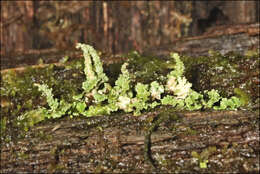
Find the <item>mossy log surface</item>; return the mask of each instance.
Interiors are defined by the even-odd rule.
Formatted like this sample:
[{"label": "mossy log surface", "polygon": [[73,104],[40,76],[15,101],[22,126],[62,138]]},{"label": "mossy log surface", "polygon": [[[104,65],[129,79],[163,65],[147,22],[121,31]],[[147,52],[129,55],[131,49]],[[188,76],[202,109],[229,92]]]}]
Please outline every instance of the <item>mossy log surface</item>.
[{"label": "mossy log surface", "polygon": [[[146,113],[139,117],[135,117],[129,114],[125,115],[119,114],[111,116],[103,116],[91,118],[77,118],[73,119],[65,118],[53,121],[49,120],[39,124],[30,129],[23,137],[11,143],[3,143],[1,149],[1,173],[20,172],[120,172],[127,172],[131,173],[148,172],[179,172],[183,173],[198,172],[217,172],[230,173],[259,172],[259,118],[257,113],[245,111],[231,111],[177,112],[172,112],[167,109],[159,109],[156,111]],[[150,162],[145,157],[145,136],[148,129],[158,117],[165,117],[169,118],[173,116],[173,119],[166,119],[151,133],[150,155],[156,165],[152,167]],[[207,168],[200,168],[200,163],[207,160]],[[201,155],[197,158],[193,156],[194,152]]]},{"label": "mossy log surface", "polygon": [[[32,127],[25,133],[16,129],[8,128],[8,134],[4,137],[6,141],[1,141],[1,173],[32,172],[36,173],[43,172],[65,172],[69,173],[82,172],[106,172],[149,173],[153,172],[186,173],[202,172],[209,173],[217,172],[228,173],[258,173],[260,169],[259,162],[259,105],[257,105],[258,112],[244,111],[214,111],[176,112],[169,108],[158,108],[152,112],[147,112],[138,117],[128,114],[115,113],[114,115],[89,118],[80,117],[71,119],[67,117],[54,120],[47,120]],[[178,41],[172,46],[153,49],[157,55],[169,55],[170,50],[193,56],[208,54],[208,49],[219,50],[224,53],[232,50],[245,52],[254,48],[259,48],[259,30],[254,29],[260,24],[248,25],[249,29],[241,29],[236,32],[218,34],[191,38]],[[26,61],[29,55],[17,56],[8,64],[8,59],[1,58],[1,68],[14,68],[19,67],[15,72],[24,72],[23,64],[29,62],[33,66],[44,53],[34,54]],[[164,117],[158,127],[151,132],[151,142],[147,140],[147,133],[157,120]],[[103,60],[105,64],[112,64],[126,58],[111,58]],[[42,63],[53,63],[58,61],[64,54],[46,60]],[[252,87],[255,91],[253,99],[258,98],[259,80]],[[75,73],[74,82],[66,81],[66,84],[72,84],[76,81],[82,80],[82,74]],[[15,118],[16,114],[7,109],[9,115],[5,115],[6,120],[11,120],[10,115]],[[115,72],[107,70],[113,76],[119,73],[112,68]],[[73,53],[71,57],[81,57],[79,53]],[[70,71],[66,71],[61,68],[63,73],[74,74]],[[256,78],[259,70],[255,70],[257,75],[251,75]],[[148,55],[154,55],[152,49]],[[254,79],[245,75],[245,79]],[[16,110],[16,105],[10,105]],[[40,69],[46,65],[39,65]],[[40,99],[35,103],[42,103]],[[2,69],[1,75],[6,72]],[[64,90],[70,92],[66,87]],[[27,99],[21,102],[26,103]]]}]

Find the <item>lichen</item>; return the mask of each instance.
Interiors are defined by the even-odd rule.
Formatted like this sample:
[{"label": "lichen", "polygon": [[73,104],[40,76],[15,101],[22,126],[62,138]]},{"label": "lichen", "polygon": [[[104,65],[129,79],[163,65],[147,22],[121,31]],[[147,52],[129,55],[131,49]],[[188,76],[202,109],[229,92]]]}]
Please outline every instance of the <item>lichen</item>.
[{"label": "lichen", "polygon": [[148,109],[149,105],[148,102],[150,95],[150,93],[148,88],[148,84],[137,83],[137,86],[136,84],[135,89],[136,93],[137,93],[135,98],[133,98],[132,102],[132,106],[135,110],[134,111],[134,115],[140,115],[142,110],[144,109],[144,110]]},{"label": "lichen", "polygon": [[[217,90],[224,97],[229,98],[234,94],[241,99],[243,98],[247,100],[247,102],[243,102],[244,107],[248,109],[254,109],[259,103],[259,79],[259,55],[260,57],[259,51],[254,51],[250,50],[248,51],[254,53],[249,56],[247,52],[245,55],[243,55],[232,52],[223,55],[218,52],[210,51],[210,56],[202,56],[193,58],[186,56],[182,56],[181,59],[184,63],[186,69],[185,73],[185,77],[192,83],[192,89],[199,91],[209,90],[213,89]],[[242,97],[241,95],[234,91],[234,89],[239,89],[245,94],[246,98]]]},{"label": "lichen", "polygon": [[154,108],[160,105],[171,105],[171,106],[181,110],[194,110],[212,108],[217,110],[226,109],[235,109],[241,106],[239,98],[233,96],[230,98],[222,98],[217,90],[206,91],[202,94],[191,89],[192,84],[188,82],[184,75],[185,69],[184,65],[177,53],[171,53],[170,56],[175,61],[175,65],[170,68],[174,69],[168,73],[167,78],[162,78],[147,84],[135,81],[136,75],[127,69],[128,63],[124,63],[121,68],[121,73],[115,82],[114,86],[108,83],[109,79],[103,71],[102,64],[98,55],[92,46],[84,44],[77,44],[77,47],[82,49],[85,61],[84,66],[84,71],[86,79],[82,84],[83,92],[72,97],[72,102],[68,102],[62,99],[58,100],[52,93],[52,89],[45,84],[35,84],[47,99],[47,102],[50,108],[49,110],[44,110],[47,114],[46,118],[57,118],[66,115],[76,116],[79,115],[91,116],[104,115],[108,115],[115,111],[122,110],[125,112],[132,112],[136,116],[140,115],[142,111]]},{"label": "lichen", "polygon": [[161,98],[161,94],[164,93],[164,89],[163,85],[160,84],[156,81],[154,81],[151,83],[150,92],[153,99],[157,99],[160,100]]},{"label": "lichen", "polygon": [[[86,81],[82,83],[82,87],[85,91],[87,93],[94,89],[99,87],[99,85],[107,81],[108,80],[107,76],[103,73],[103,69],[102,64],[99,57],[97,53],[92,46],[84,44],[78,43],[76,47],[76,48],[80,48],[82,49],[85,60],[84,63],[85,66],[84,71],[86,77]],[[93,66],[94,64],[94,68]]]},{"label": "lichen", "polygon": [[46,114],[46,116],[44,117],[51,118],[58,118],[66,114],[67,111],[71,108],[71,104],[70,104],[63,100],[58,101],[58,99],[53,97],[52,89],[50,88],[48,88],[48,86],[44,84],[39,84],[35,83],[34,85],[38,87],[39,91],[41,91],[44,96],[46,97],[48,105],[49,105],[50,109]]},{"label": "lichen", "polygon": [[217,90],[213,89],[214,90],[208,91],[206,90],[205,92],[208,96],[209,99],[207,103],[204,103],[205,107],[208,108],[212,108],[214,104],[218,102],[221,98]]}]

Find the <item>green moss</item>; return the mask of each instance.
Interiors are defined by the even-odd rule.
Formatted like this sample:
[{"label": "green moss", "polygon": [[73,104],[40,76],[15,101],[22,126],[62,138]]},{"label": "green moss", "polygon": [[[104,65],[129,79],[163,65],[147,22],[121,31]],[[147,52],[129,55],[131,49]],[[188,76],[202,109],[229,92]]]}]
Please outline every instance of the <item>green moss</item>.
[{"label": "green moss", "polygon": [[[247,108],[255,105],[259,96],[257,80],[259,75],[259,51],[248,51],[253,53],[250,57],[248,54],[244,55],[238,54],[232,52],[222,55],[218,52],[211,51],[210,56],[206,57],[206,56],[194,58],[189,57],[185,56],[181,57],[182,62],[183,61],[186,68],[186,72],[185,75],[189,81],[193,84],[193,89],[197,91],[209,90],[213,89],[218,90],[222,97],[231,97],[234,93],[234,88],[239,88],[251,98],[248,102]],[[235,95],[239,96],[238,94]]]},{"label": "green moss", "polygon": [[[78,44],[77,47],[83,49],[85,61],[85,66],[84,70],[86,79],[82,84],[82,88],[84,89],[84,96],[78,98],[79,95],[76,95],[77,101],[74,101],[73,105],[69,104],[62,100],[63,106],[60,107],[60,104],[57,99],[53,98],[52,90],[45,85],[37,85],[47,98],[47,101],[51,109],[49,111],[52,118],[59,117],[66,114],[70,107],[76,107],[76,111],[83,115],[90,116],[108,114],[119,109],[123,110],[126,112],[132,112],[136,115],[140,115],[142,110],[146,110],[150,108],[153,108],[161,104],[166,105],[171,105],[179,109],[196,110],[203,108],[226,109],[234,109],[240,106],[239,98],[233,97],[229,99],[224,98],[220,100],[220,96],[217,91],[213,90],[208,92],[209,98],[208,102],[203,99],[203,95],[196,92],[191,89],[192,84],[189,83],[184,76],[185,67],[178,54],[172,52],[171,57],[175,62],[173,67],[174,69],[168,73],[166,82],[164,78],[161,83],[165,83],[166,93],[167,95],[161,100],[161,95],[164,91],[164,87],[154,80],[151,84],[145,84],[138,82],[135,86],[133,80],[136,76],[130,74],[127,68],[128,63],[122,64],[121,73],[115,82],[115,86],[111,87],[107,82],[108,78],[103,72],[102,64],[98,55],[95,50],[91,46],[83,44]],[[221,100],[219,106],[214,106],[217,101]],[[101,85],[104,85],[103,89],[99,89]],[[131,91],[134,85],[135,91]],[[72,115],[79,115],[76,113],[72,113]]]},{"label": "green moss", "polygon": [[1,136],[0,137],[3,137],[4,134],[6,129],[7,122],[7,118],[5,117],[1,117],[0,126],[0,130]]},{"label": "green moss", "polygon": [[146,84],[151,82],[155,80],[161,80],[166,79],[166,76],[168,72],[172,69],[173,69],[175,64],[174,59],[168,59],[170,60],[165,59],[161,59],[156,57],[143,56],[139,54],[136,52],[132,52],[127,55],[129,63],[129,70],[133,75],[134,73],[137,82],[145,83]]},{"label": "green moss", "polygon": [[[217,73],[220,73],[219,77],[222,77],[224,71],[232,76],[238,76],[237,66],[233,66],[232,62],[243,59],[234,57],[229,61],[227,57],[216,54],[209,61],[207,57],[202,57],[195,60],[187,57],[180,57],[177,53],[172,53],[167,61],[162,59],[154,58],[150,57],[146,58],[141,56],[136,52],[129,55],[130,60],[121,66],[121,74],[110,72],[113,76],[113,81],[104,72],[103,66],[97,53],[93,47],[83,44],[78,44],[78,48],[83,49],[84,60],[75,61],[72,65],[67,64],[66,67],[58,67],[51,65],[43,69],[34,69],[28,68],[22,76],[12,72],[7,73],[3,78],[4,84],[1,88],[1,95],[9,99],[12,104],[16,106],[14,115],[21,115],[19,122],[27,128],[47,118],[58,118],[64,115],[78,116],[83,115],[88,116],[109,115],[113,112],[120,111],[131,112],[135,115],[139,115],[144,111],[163,105],[170,105],[175,109],[184,110],[213,109],[235,109],[241,106],[240,100],[232,95],[221,97],[223,91],[211,89],[215,83],[214,79]],[[205,73],[209,73],[212,77],[209,82],[210,86],[204,93],[203,90],[195,90],[197,83],[193,86],[185,76],[189,77],[189,71],[192,71],[193,64],[199,64],[205,61],[210,65],[216,64],[212,69],[205,69]],[[199,81],[205,80],[203,75]],[[41,94],[47,98],[39,98]],[[118,64],[115,72],[118,72]]]},{"label": "green moss", "polygon": [[26,132],[27,130],[28,132],[29,128],[42,121],[47,117],[47,118],[50,117],[47,112],[44,108],[40,108],[38,109],[29,111],[21,115],[17,118],[18,122],[18,125],[22,127]]},{"label": "green moss", "polygon": [[259,49],[257,50],[248,50],[245,54],[246,57],[250,59],[251,58],[259,58],[260,53]]},{"label": "green moss", "polygon": [[27,154],[23,152],[18,152],[17,155],[17,157],[23,160],[25,160],[29,158],[29,154]]},{"label": "green moss", "polygon": [[250,96],[245,92],[241,89],[237,88],[236,89],[235,87],[234,92],[239,99],[240,99],[242,106],[247,106],[249,104],[250,100]]},{"label": "green moss", "polygon": [[[80,72],[81,68],[78,66],[79,70],[73,69],[74,65],[72,66],[73,68],[69,70],[63,67],[58,67],[51,65],[44,68],[33,69],[29,67],[24,69],[22,73],[11,70],[4,73],[1,72],[1,118],[6,118],[5,134],[1,134],[2,140],[7,141],[11,138],[12,140],[16,138],[21,138],[25,136],[22,130],[28,131],[30,127],[48,118],[53,118],[47,112],[43,115],[39,110],[46,110],[50,109],[47,100],[43,97],[41,97],[42,93],[39,91],[37,86],[34,86],[34,83],[42,84],[46,84],[52,88],[53,97],[59,101],[63,100],[69,103],[73,102],[72,96],[82,91],[81,84],[84,79]],[[81,61],[81,60],[73,62],[72,61],[71,65]],[[59,108],[63,110],[64,108],[62,103]],[[54,114],[63,115],[57,112],[63,112],[59,110]],[[73,74],[77,74],[76,76],[72,76]],[[17,132],[16,134],[9,132]]]}]

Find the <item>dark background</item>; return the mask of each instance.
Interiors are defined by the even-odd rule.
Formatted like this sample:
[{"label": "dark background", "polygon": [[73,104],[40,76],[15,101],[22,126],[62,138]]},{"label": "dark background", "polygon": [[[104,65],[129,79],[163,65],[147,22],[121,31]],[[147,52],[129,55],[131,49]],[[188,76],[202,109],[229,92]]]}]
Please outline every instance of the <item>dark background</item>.
[{"label": "dark background", "polygon": [[182,37],[189,37],[199,35],[209,31],[212,27],[221,26],[228,26],[238,24],[247,24],[259,22],[259,1],[150,1],[119,1],[115,2],[99,1],[22,1],[1,1],[1,56],[11,52],[25,52],[29,50],[48,49],[69,50],[74,48],[76,42],[82,42],[90,44],[98,49],[112,54],[119,53],[125,53],[134,50],[141,51],[146,48],[155,47],[170,44],[175,40]]}]

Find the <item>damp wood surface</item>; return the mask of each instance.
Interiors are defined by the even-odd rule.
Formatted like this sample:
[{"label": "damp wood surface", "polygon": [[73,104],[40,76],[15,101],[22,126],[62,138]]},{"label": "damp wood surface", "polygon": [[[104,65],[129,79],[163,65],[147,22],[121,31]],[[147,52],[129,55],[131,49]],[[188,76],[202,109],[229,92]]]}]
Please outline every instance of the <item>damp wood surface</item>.
[{"label": "damp wood surface", "polygon": [[[65,118],[54,121],[49,120],[32,127],[22,138],[18,139],[14,142],[2,144],[1,151],[1,173],[20,172],[99,172],[117,172],[144,173],[157,171],[170,173],[179,172],[183,173],[190,172],[211,172],[238,173],[259,172],[259,119],[257,113],[246,111],[231,111],[177,112],[167,112],[166,114],[174,116],[174,120],[164,120],[151,135],[151,155],[156,164],[156,169],[152,168],[149,162],[144,158],[145,136],[146,132],[157,117],[163,114],[165,110],[160,109],[145,113],[139,117],[135,117],[130,114],[117,114],[110,116],[104,116],[89,118],[77,118],[73,119]],[[207,168],[199,168],[200,161],[191,155],[195,152],[200,155],[203,160],[208,160]]]},{"label": "damp wood surface", "polygon": [[[72,119],[68,117],[54,120],[47,120],[33,126],[26,133],[12,132],[10,141],[1,141],[1,164],[0,169],[1,173],[14,173],[21,172],[46,173],[59,172],[66,173],[85,172],[98,173],[105,172],[148,173],[154,172],[183,173],[213,173],[217,172],[226,173],[259,173],[259,104],[255,112],[246,110],[230,111],[211,111],[179,112],[171,111],[170,107],[166,113],[163,108],[158,108],[153,111],[143,113],[139,118],[129,114],[115,113],[110,116],[104,116],[89,118],[76,117]],[[259,49],[259,30],[255,29],[259,24],[253,25],[244,26],[240,30],[224,28],[222,35],[219,31],[212,34],[178,40],[174,44],[148,51],[149,55],[156,55],[160,56],[169,55],[170,50],[193,56],[207,55],[209,49],[217,50],[226,53],[232,50],[245,52],[250,49]],[[55,56],[48,56],[47,51],[33,52],[19,56],[13,56],[13,62],[8,63],[8,56],[1,60],[1,68],[7,68],[1,71],[1,75],[11,70],[22,74],[26,69],[25,65],[32,65],[36,68],[44,68],[53,62],[57,66],[65,66],[58,60],[68,53],[62,53]],[[149,129],[159,117],[166,116],[170,118],[172,114],[173,118],[164,120],[151,134],[150,155],[155,164],[156,168],[152,167],[150,162],[145,158],[146,136]],[[102,60],[105,65],[125,61],[124,57],[107,56]],[[79,58],[83,56],[77,52],[71,52],[68,56]],[[255,75],[244,78],[249,79],[259,75],[259,70],[256,70]],[[45,64],[36,64],[41,56]],[[76,74],[79,82],[81,78],[81,73]],[[259,93],[255,87],[256,91],[254,97],[258,98]],[[75,71],[63,71],[70,75]],[[255,85],[259,88],[259,77]],[[206,164],[206,168],[201,168],[200,164]],[[17,138],[12,138],[17,136],[12,134],[22,134]],[[32,55],[29,60],[27,55]],[[227,42],[227,45],[220,46]]]}]

